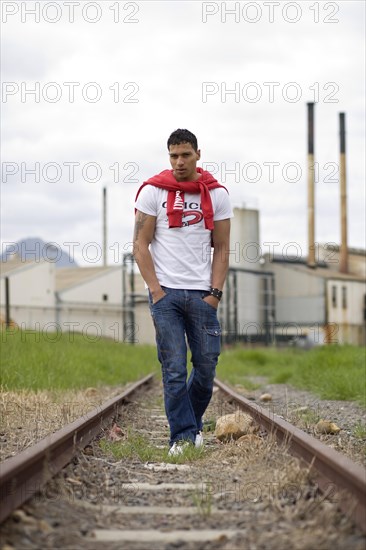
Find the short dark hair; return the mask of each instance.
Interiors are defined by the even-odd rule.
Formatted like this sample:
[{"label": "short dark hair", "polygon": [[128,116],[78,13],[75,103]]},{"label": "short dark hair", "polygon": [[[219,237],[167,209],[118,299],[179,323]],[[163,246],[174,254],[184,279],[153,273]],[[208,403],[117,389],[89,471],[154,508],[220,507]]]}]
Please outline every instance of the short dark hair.
[{"label": "short dark hair", "polygon": [[167,143],[168,151],[171,144],[172,145],[178,145],[182,143],[190,143],[195,151],[199,150],[198,149],[198,145],[196,136],[193,133],[186,129],[176,129],[169,137]]}]

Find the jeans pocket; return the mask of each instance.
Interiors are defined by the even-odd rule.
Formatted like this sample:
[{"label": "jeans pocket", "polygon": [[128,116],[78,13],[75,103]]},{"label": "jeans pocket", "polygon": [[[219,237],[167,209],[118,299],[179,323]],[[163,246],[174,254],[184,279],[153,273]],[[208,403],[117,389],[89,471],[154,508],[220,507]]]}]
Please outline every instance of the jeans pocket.
[{"label": "jeans pocket", "polygon": [[153,303],[152,302],[152,307],[156,306],[157,305],[161,303],[159,302],[162,302],[168,295],[166,292],[165,295],[160,298],[157,302]]},{"label": "jeans pocket", "polygon": [[220,354],[221,340],[221,328],[219,324],[211,326],[203,326],[203,353],[206,355],[212,355],[216,356]]},{"label": "jeans pocket", "polygon": [[217,313],[218,307],[215,307],[209,303],[205,300],[203,299],[211,294],[208,291],[204,293],[206,294],[202,294],[201,297],[201,302],[203,302],[203,304],[212,310],[216,313]]},{"label": "jeans pocket", "polygon": [[148,291],[148,298],[150,310],[153,308],[165,299],[169,293],[168,292],[166,288],[167,287],[162,287],[162,288],[166,294],[160,298],[157,302],[153,303],[152,296],[150,291]]}]

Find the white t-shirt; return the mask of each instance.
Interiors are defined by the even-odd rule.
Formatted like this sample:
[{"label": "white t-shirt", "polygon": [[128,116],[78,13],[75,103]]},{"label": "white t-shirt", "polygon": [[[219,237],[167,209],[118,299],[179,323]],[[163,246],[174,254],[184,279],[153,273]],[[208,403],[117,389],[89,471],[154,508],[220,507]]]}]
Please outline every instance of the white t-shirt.
[{"label": "white t-shirt", "polygon": [[[178,228],[169,228],[167,213],[167,203],[168,191],[151,185],[146,185],[141,191],[136,202],[135,206],[140,212],[157,217],[155,232],[150,248],[158,280],[161,285],[172,288],[205,290],[209,290],[211,286],[211,231],[205,228],[200,201],[200,194],[184,193],[185,201],[183,213],[183,226]],[[232,209],[227,191],[222,188],[217,188],[210,191],[215,221],[223,220],[233,217]]]}]

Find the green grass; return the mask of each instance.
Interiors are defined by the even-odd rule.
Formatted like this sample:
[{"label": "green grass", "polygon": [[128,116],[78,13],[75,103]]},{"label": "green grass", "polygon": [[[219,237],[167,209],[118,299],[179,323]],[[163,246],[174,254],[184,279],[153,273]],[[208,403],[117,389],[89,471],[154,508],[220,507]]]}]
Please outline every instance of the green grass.
[{"label": "green grass", "polygon": [[359,439],[366,439],[366,424],[365,424],[360,421],[359,421],[353,430],[353,435]]},{"label": "green grass", "polygon": [[58,341],[50,341],[55,335],[50,334],[46,336],[25,331],[7,332],[0,333],[1,341],[1,384],[3,390],[9,390],[26,388],[34,390],[43,389],[78,389],[91,387],[120,385],[138,379],[151,372],[158,371],[158,363],[155,346],[132,345],[120,343],[112,340],[102,339],[92,342],[80,334],[58,334]]},{"label": "green grass", "polygon": [[307,429],[313,427],[320,420],[319,411],[309,408],[310,409],[304,411],[298,412],[294,412],[295,417],[297,417],[297,421],[300,421],[299,420],[304,424]]},{"label": "green grass", "polygon": [[132,460],[139,460],[142,462],[152,462],[175,463],[181,464],[202,458],[206,454],[206,450],[203,448],[196,449],[192,444],[187,448],[182,455],[172,456],[168,455],[169,447],[158,448],[150,443],[147,437],[135,431],[129,430],[125,439],[115,442],[111,442],[104,439],[99,442],[100,446],[104,452],[110,454],[117,460],[125,459]]},{"label": "green grass", "polygon": [[271,349],[250,350],[238,347],[223,353],[220,358],[217,373],[218,377],[230,383],[245,385],[246,376],[257,376],[266,377],[270,383],[287,383],[302,389],[310,390],[323,399],[338,400],[356,400],[366,408],[365,387],[366,377],[365,348],[348,345],[342,346],[321,346],[308,351],[297,349]]},{"label": "green grass", "polygon": [[205,489],[197,490],[193,492],[192,497],[193,505],[197,507],[197,510],[199,514],[204,520],[209,518],[211,516],[213,504],[213,500],[212,493],[210,489],[209,485],[206,485]]},{"label": "green grass", "polygon": [[[79,389],[91,387],[120,385],[140,378],[151,372],[160,373],[155,346],[125,344],[105,339],[94,341],[79,334],[42,335],[20,330],[1,333],[1,382],[3,390],[23,389]],[[365,348],[347,345],[343,346],[334,345],[317,347],[308,351],[291,348],[270,348],[250,349],[239,347],[221,353],[217,370],[217,376],[228,383],[241,385],[253,390],[253,383],[247,379],[251,376],[265,377],[270,383],[288,383],[296,387],[312,391],[324,399],[347,400],[354,400],[366,407],[365,388]]]}]

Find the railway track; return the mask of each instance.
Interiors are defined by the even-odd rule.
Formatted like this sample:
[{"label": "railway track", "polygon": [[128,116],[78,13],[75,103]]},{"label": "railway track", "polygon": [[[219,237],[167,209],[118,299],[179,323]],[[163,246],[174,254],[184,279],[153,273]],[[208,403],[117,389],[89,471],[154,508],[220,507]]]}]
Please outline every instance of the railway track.
[{"label": "railway track", "polygon": [[[235,393],[232,389],[218,381],[216,392],[206,416],[213,419],[222,414],[233,412],[239,407],[250,413],[261,427],[261,441],[253,440],[253,448],[219,444],[211,431],[205,435],[205,451],[193,451],[187,460],[166,458],[167,426],[161,398],[162,389],[149,376],[133,385],[120,396],[18,455],[3,462],[0,477],[1,503],[1,542],[16,548],[127,548],[132,550],[181,547],[186,549],[209,548],[281,548],[286,545],[293,548],[363,548],[366,542],[360,530],[365,529],[365,471],[359,466],[272,414]],[[122,431],[111,432],[107,427],[116,418]],[[339,513],[339,506],[346,510],[347,518]],[[23,508],[14,512],[22,503]]]}]

